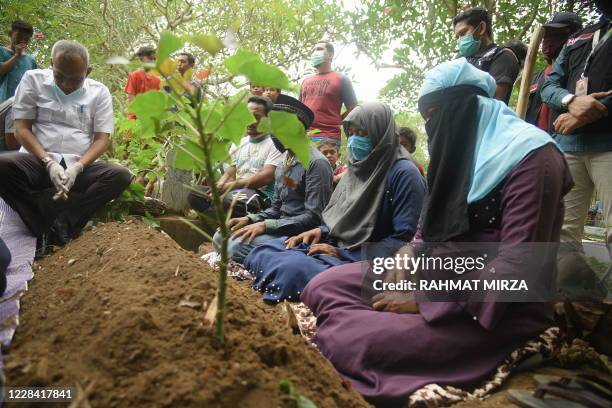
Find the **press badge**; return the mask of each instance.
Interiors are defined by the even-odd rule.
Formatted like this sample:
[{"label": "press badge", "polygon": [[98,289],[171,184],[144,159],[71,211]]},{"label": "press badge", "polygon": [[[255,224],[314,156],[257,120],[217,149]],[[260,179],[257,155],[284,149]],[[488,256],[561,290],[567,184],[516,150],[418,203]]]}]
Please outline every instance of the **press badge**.
[{"label": "press badge", "polygon": [[575,95],[578,96],[586,96],[588,93],[588,79],[589,78],[586,77],[582,78],[576,82],[576,86]]}]

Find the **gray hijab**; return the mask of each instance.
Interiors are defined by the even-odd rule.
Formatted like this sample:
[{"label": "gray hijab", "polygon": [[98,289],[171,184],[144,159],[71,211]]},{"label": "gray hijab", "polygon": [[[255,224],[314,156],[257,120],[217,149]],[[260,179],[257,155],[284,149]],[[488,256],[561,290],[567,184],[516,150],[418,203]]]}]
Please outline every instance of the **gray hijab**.
[{"label": "gray hijab", "polygon": [[353,124],[361,129],[366,130],[373,146],[372,152],[362,161],[355,161],[349,152],[348,156],[349,164],[347,171],[335,189],[326,208],[323,213],[323,221],[329,227],[331,236],[338,240],[341,247],[356,248],[368,241],[374,229],[382,203],[387,176],[389,170],[397,160],[411,158],[408,154],[399,144],[398,130],[390,109],[387,105],[377,102],[368,102],[358,106],[347,115],[343,122],[344,129],[347,134],[349,124]]}]

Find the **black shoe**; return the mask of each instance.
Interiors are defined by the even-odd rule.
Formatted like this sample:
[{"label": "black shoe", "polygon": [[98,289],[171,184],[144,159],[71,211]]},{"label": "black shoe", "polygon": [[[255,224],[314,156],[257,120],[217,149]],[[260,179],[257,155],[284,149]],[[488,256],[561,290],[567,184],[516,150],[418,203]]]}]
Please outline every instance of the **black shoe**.
[{"label": "black shoe", "polygon": [[58,218],[53,223],[48,234],[48,244],[56,246],[63,246],[67,244],[71,240],[71,236],[70,229],[69,225]]}]

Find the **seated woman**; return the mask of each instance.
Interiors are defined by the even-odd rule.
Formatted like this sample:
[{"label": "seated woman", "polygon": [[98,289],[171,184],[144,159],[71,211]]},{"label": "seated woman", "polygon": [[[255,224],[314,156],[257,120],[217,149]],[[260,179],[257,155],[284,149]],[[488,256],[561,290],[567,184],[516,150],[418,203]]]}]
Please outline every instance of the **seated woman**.
[{"label": "seated woman", "polygon": [[362,104],[349,113],[344,122],[346,134],[351,135],[348,140],[349,160],[350,166],[334,191],[328,205],[323,213],[323,226],[288,239],[283,238],[268,242],[254,249],[246,259],[245,266],[256,275],[254,287],[264,293],[264,300],[268,302],[278,302],[285,299],[297,301],[305,285],[317,274],[330,267],[362,259],[362,251],[365,243],[376,243],[374,250],[389,255],[413,238],[426,191],[425,183],[416,166],[400,147],[396,125],[389,107],[381,103],[374,102]]},{"label": "seated woman", "polygon": [[[459,242],[520,244],[538,242],[558,242],[563,218],[563,197],[573,184],[562,155],[553,141],[546,133],[520,119],[501,102],[494,100],[495,82],[490,75],[473,67],[463,58],[442,64],[427,73],[419,101],[419,109],[426,121],[430,155],[428,178],[429,193],[416,237],[423,241],[455,245]],[[384,295],[373,302],[362,297],[365,262],[331,268],[315,277],[304,289],[301,299],[317,317],[318,331],[313,341],[335,367],[366,399],[375,404],[395,406],[404,403],[411,393],[429,383],[467,388],[475,386],[495,369],[515,349],[553,325],[553,309],[551,303],[516,303],[461,301],[432,302],[410,300],[398,301]],[[555,253],[542,257],[540,273],[555,275]],[[507,260],[499,255],[494,261],[499,265]],[[451,273],[449,279],[459,279],[459,275]],[[507,262],[509,269],[517,264]]]}]

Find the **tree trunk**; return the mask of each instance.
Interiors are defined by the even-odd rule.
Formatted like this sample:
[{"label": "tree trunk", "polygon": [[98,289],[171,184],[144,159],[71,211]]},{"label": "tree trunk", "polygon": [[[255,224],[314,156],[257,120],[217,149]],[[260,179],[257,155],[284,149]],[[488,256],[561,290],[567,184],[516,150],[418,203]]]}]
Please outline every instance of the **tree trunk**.
[{"label": "tree trunk", "polygon": [[180,170],[173,167],[172,164],[174,160],[175,150],[171,150],[167,156],[167,170],[165,179],[163,183],[162,192],[162,199],[166,204],[169,211],[174,213],[183,214],[189,209],[189,207],[187,199],[189,192],[186,186],[192,185],[193,174],[191,170]]}]

